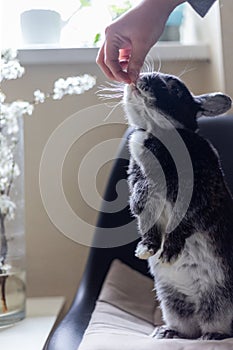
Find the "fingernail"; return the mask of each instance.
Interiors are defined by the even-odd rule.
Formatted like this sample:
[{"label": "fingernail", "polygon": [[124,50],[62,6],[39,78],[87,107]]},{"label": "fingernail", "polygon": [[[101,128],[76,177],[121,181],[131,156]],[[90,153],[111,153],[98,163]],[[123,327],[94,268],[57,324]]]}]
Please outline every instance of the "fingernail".
[{"label": "fingernail", "polygon": [[131,51],[131,49],[120,49],[119,52],[119,60],[129,60]]}]

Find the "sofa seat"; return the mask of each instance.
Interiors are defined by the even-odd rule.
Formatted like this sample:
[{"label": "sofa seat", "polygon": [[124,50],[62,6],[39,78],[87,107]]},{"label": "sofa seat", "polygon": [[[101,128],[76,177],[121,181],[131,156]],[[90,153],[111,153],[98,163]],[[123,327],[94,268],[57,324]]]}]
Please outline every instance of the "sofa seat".
[{"label": "sofa seat", "polygon": [[114,260],[107,275],[97,302],[88,327],[85,332],[84,337],[78,350],[180,350],[233,350],[233,338],[220,341],[209,341],[178,339],[168,339],[156,340],[151,335],[156,325],[161,325],[162,321],[161,312],[153,290],[153,280],[132,269],[118,260]]}]

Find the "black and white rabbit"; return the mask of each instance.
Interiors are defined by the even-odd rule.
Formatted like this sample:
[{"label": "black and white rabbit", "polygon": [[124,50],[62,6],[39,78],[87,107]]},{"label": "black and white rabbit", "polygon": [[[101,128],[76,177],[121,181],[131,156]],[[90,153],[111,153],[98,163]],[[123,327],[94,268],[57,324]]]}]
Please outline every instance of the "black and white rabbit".
[{"label": "black and white rabbit", "polygon": [[[155,288],[161,307],[165,325],[157,328],[154,333],[155,338],[171,338],[176,337],[210,339],[222,339],[233,336],[233,200],[226,184],[217,152],[208,140],[198,134],[197,118],[201,116],[214,116],[226,112],[231,106],[231,99],[224,94],[216,93],[194,96],[176,76],[154,72],[141,74],[136,84],[126,85],[123,99],[125,111],[129,124],[134,127],[129,140],[130,162],[128,173],[128,180],[130,192],[130,206],[132,214],[137,218],[139,231],[142,238],[136,249],[136,254],[139,258],[148,259],[150,270],[154,278]],[[178,146],[179,171],[170,151]],[[179,187],[182,182],[184,191],[179,192]]]}]

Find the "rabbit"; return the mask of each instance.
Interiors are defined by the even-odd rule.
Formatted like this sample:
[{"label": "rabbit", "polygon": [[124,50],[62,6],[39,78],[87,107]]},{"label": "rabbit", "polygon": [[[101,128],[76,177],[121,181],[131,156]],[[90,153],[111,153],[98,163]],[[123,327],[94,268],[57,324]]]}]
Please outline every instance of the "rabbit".
[{"label": "rabbit", "polygon": [[[220,340],[233,336],[233,200],[225,180],[217,151],[209,141],[198,133],[197,119],[202,116],[210,117],[222,114],[231,108],[231,97],[221,93],[211,93],[198,96],[193,95],[183,82],[175,76],[158,72],[141,73],[135,84],[125,85],[123,103],[126,117],[133,130],[129,138],[130,161],[128,170],[129,202],[131,213],[137,220],[141,240],[138,244],[135,253],[137,257],[148,260],[149,269],[154,279],[155,290],[163,315],[164,325],[156,328],[152,335],[157,339],[167,338],[210,339]],[[173,150],[179,155],[174,160]],[[179,192],[180,182],[184,190]],[[179,172],[176,166],[177,159],[179,163]]]}]

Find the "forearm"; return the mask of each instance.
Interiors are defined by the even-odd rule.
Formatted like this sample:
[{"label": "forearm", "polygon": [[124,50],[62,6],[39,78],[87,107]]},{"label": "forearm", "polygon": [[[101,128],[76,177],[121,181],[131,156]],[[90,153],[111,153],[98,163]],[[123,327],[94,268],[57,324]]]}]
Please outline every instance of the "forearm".
[{"label": "forearm", "polygon": [[160,12],[160,11],[169,13],[174,10],[177,6],[185,2],[185,0],[144,0],[144,2],[150,2],[154,9],[156,9],[156,11]]},{"label": "forearm", "polygon": [[[152,7],[152,12],[154,7],[158,13],[159,12],[163,13],[169,16],[170,13],[179,5],[187,1],[183,0],[144,0],[144,2],[150,2]],[[188,3],[193,7],[195,11],[203,17],[205,16],[205,15],[214,3],[217,0],[187,0]]]},{"label": "forearm", "polygon": [[[155,10],[158,11],[163,11],[168,13],[168,14],[172,11],[179,5],[187,1],[184,0],[145,0],[145,2],[151,2],[151,6],[152,6],[157,9]],[[208,11],[216,0],[187,0],[188,3],[194,8],[196,12],[197,12],[202,16],[204,16]]]},{"label": "forearm", "polygon": [[166,21],[166,20],[174,9],[179,5],[185,2],[185,0],[142,0],[136,8],[136,12],[138,7],[139,9],[140,7],[140,13],[143,12],[142,9],[145,9],[145,13],[150,16],[150,15],[155,17],[156,18],[158,17]]}]

